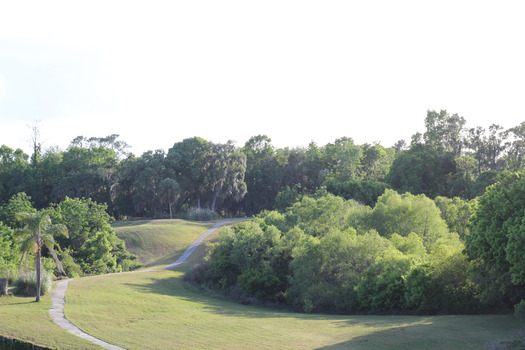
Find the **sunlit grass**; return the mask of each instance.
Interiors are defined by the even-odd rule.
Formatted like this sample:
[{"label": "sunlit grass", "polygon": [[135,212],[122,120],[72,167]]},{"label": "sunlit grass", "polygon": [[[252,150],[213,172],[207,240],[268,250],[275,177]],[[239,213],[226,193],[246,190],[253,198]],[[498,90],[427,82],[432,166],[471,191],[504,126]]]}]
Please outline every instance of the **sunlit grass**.
[{"label": "sunlit grass", "polygon": [[44,347],[66,349],[101,349],[96,345],[75,336],[64,330],[56,325],[49,315],[48,311],[51,304],[51,300],[50,295],[46,295],[41,298],[41,302],[36,303],[34,297],[26,297],[6,296],[0,297],[0,335],[5,337],[17,339]]},{"label": "sunlit grass", "polygon": [[139,261],[149,267],[168,264],[172,262],[201,234],[213,226],[217,222],[191,222],[183,220],[173,219],[175,220],[152,220],[126,221],[116,222],[112,224],[118,237],[126,241],[126,247],[131,253],[135,254],[139,257]]}]

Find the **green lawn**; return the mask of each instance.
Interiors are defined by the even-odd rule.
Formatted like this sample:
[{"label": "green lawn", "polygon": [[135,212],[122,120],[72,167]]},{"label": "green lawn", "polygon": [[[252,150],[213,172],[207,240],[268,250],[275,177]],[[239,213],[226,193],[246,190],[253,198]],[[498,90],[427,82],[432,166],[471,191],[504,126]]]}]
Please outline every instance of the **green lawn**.
[{"label": "green lawn", "polygon": [[[482,349],[487,342],[508,338],[521,327],[511,315],[413,317],[407,316],[342,316],[293,313],[237,304],[199,291],[182,281],[183,274],[202,258],[204,247],[200,247],[188,262],[175,269],[77,279],[71,282],[66,297],[66,316],[81,329],[108,342],[130,349],[201,349],[205,348],[222,349],[404,349]],[[144,263],[156,266],[174,261],[190,243],[214,223],[191,223],[179,220],[122,222],[114,224],[119,236],[125,239],[128,247],[138,254]],[[33,303],[33,298],[0,297],[0,334],[21,339],[45,346],[67,349],[94,349],[98,347],[68,333],[55,325],[48,315],[50,296],[45,296],[40,304]]]},{"label": "green lawn", "polygon": [[139,258],[140,262],[149,267],[161,265],[166,265],[176,260],[182,253],[197,237],[215,224],[215,222],[191,222],[183,220],[173,219],[175,220],[147,220],[114,222],[111,226],[115,229],[117,236],[126,241],[126,247],[131,253],[136,254]]},{"label": "green lawn", "polygon": [[0,297],[0,335],[6,337],[18,339],[45,347],[61,349],[101,349],[100,347],[73,335],[57,326],[50,317],[48,311],[51,304],[51,300],[50,295],[43,296],[40,303],[36,303],[34,297]]},{"label": "green lawn", "polygon": [[211,297],[185,285],[182,279],[185,267],[172,271],[159,271],[140,274],[130,274],[72,281],[68,297],[73,302],[67,309],[66,315],[84,330],[105,340],[130,349],[190,348],[245,349],[314,349],[318,348],[387,349],[457,349],[482,348],[486,342],[507,337],[510,331],[518,329],[518,325],[512,316],[440,316],[434,317],[356,316],[312,315],[276,311],[258,307],[245,306],[229,302],[218,297]]}]

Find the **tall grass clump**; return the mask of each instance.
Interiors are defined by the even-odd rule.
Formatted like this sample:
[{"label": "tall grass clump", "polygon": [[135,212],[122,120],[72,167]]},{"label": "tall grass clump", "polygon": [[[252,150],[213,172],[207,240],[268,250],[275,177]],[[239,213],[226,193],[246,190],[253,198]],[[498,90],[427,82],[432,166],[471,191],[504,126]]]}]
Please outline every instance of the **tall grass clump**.
[{"label": "tall grass clump", "polygon": [[197,221],[211,221],[219,218],[219,216],[216,212],[209,209],[205,209],[191,208],[187,215],[188,220]]},{"label": "tall grass clump", "polygon": [[[36,271],[32,271],[26,272],[19,274],[18,278],[14,282],[15,290],[14,294],[25,296],[36,296],[36,290],[37,284]],[[41,277],[41,295],[44,295],[50,292],[52,287],[52,275],[47,272],[43,269]]]}]

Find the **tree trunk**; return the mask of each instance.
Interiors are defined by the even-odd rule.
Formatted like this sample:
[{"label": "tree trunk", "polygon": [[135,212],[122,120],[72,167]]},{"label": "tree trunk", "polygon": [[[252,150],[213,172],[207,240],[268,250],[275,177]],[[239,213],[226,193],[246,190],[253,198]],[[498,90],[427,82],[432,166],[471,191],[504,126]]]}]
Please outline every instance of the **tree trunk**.
[{"label": "tree trunk", "polygon": [[6,278],[0,278],[0,296],[8,295],[8,279]]},{"label": "tree trunk", "polygon": [[200,196],[199,194],[197,200],[198,206],[199,211],[201,209],[201,205]]},{"label": "tree trunk", "polygon": [[38,249],[36,253],[35,259],[36,261],[36,276],[37,280],[36,293],[36,302],[39,302],[40,300],[41,277],[41,249]]},{"label": "tree trunk", "polygon": [[214,194],[211,206],[211,211],[215,211],[216,202],[220,191],[220,190],[221,189],[217,190]]},{"label": "tree trunk", "polygon": [[168,203],[169,205],[170,219],[172,219],[172,204],[170,203]]}]

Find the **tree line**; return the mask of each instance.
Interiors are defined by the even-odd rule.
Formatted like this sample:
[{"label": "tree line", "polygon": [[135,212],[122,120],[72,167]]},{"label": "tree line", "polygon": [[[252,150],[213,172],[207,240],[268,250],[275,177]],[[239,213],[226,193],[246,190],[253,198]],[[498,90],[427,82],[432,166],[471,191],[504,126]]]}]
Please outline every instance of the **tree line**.
[{"label": "tree line", "polygon": [[14,150],[5,145],[0,148],[0,204],[5,203],[14,195],[22,191],[31,197],[36,208],[43,208],[68,198],[90,198],[98,203],[106,203],[109,214],[117,218],[130,216],[165,217],[188,212],[193,208],[214,210],[224,215],[254,215],[262,210],[286,207],[297,195],[305,193],[311,194],[325,186],[329,192],[372,206],[387,187],[402,193],[424,194],[432,198],[440,196],[470,199],[482,194],[487,186],[495,182],[498,174],[504,171],[518,171],[525,167],[525,123],[506,130],[495,123],[487,130],[480,127],[467,128],[465,118],[442,111],[428,111],[425,120],[426,132],[414,134],[409,146],[403,139],[390,148],[375,144],[356,145],[350,137],[342,137],[321,147],[312,141],[306,148],[274,148],[269,137],[262,135],[252,137],[240,148],[229,142],[220,145],[195,136],[176,143],[166,152],[162,150],[148,151],[137,157],[127,152],[129,146],[116,135],[101,138],[78,136],[65,151],[50,147],[45,152],[35,136],[33,146],[34,152],[30,157],[19,149]]}]

